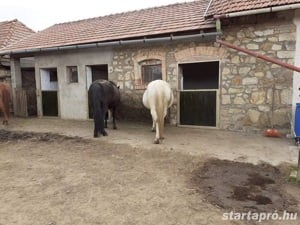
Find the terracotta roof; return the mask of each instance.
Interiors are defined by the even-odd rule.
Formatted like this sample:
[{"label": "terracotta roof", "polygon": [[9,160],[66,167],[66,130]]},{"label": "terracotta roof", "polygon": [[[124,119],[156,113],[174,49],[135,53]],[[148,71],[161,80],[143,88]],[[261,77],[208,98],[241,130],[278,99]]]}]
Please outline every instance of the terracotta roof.
[{"label": "terracotta roof", "polygon": [[26,37],[35,33],[34,31],[27,27],[22,23],[15,19],[16,20],[0,22],[0,49],[9,45],[10,45],[15,42],[25,38]]},{"label": "terracotta roof", "polygon": [[100,17],[77,21],[58,24],[52,26],[42,31],[38,32],[34,35],[11,46],[1,51],[5,51],[32,49],[63,46],[116,40],[156,35],[160,35],[201,29],[208,26],[211,27],[215,24],[208,20],[204,20],[203,16],[207,7],[209,0],[198,0],[190,2],[180,3],[165,6],[157,7],[134,11],[116,14]]},{"label": "terracotta roof", "polygon": [[59,47],[80,44],[85,44],[144,37],[157,35],[161,36],[179,32],[203,30],[202,29],[215,27],[214,21],[206,18],[204,16],[218,15],[226,13],[264,8],[269,7],[299,3],[300,0],[197,0],[189,2],[181,3],[116,14],[106,16],[71,22],[56,24],[42,31],[36,33],[22,40],[9,45],[9,43],[3,44],[0,41],[1,46],[7,47],[0,49],[0,53],[4,53],[12,51],[17,51],[34,50],[42,48],[46,48]]},{"label": "terracotta roof", "polygon": [[205,16],[207,17],[215,15],[220,15],[228,13],[244,11],[250,10],[259,9],[270,7],[285,5],[300,3],[300,0],[212,0],[207,11]]}]

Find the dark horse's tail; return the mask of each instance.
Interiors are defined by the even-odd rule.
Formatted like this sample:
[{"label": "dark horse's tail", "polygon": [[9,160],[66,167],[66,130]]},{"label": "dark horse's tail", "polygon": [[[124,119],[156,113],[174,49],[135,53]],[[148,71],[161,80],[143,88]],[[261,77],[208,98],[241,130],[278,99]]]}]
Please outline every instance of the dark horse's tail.
[{"label": "dark horse's tail", "polygon": [[90,103],[93,109],[94,127],[94,137],[98,137],[99,136],[99,132],[104,135],[106,135],[104,129],[104,118],[102,94],[103,91],[100,84],[95,83],[93,84],[92,84],[89,90],[89,95]]}]

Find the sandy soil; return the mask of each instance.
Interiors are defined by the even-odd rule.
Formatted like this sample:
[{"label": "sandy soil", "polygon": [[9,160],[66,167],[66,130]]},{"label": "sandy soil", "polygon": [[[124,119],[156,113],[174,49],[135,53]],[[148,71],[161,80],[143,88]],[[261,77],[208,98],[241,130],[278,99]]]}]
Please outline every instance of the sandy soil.
[{"label": "sandy soil", "polygon": [[[244,162],[257,163],[264,161],[276,166],[284,164],[286,168],[297,163],[297,151],[292,140],[267,138],[260,135],[229,132],[215,130],[167,127],[164,142],[160,145],[153,145],[154,134],[150,132],[150,124],[119,123],[118,130],[107,129],[109,136],[96,139],[92,138],[93,121],[76,121],[47,118],[39,119],[23,119],[15,118],[10,121],[10,125],[0,132],[0,148],[0,225],[16,224],[25,225],[62,225],[123,224],[183,224],[244,224],[250,221],[234,221],[222,220],[223,213],[228,213],[231,207],[221,207],[208,200],[206,193],[199,191],[200,185],[196,186],[194,181],[195,173],[203,168],[211,157],[244,163]],[[300,189],[290,184],[281,184],[280,189],[284,195],[284,199],[289,198],[296,199],[292,206],[299,211]],[[259,224],[299,224],[299,218],[295,221],[265,221]],[[240,173],[238,168],[235,172]]]}]

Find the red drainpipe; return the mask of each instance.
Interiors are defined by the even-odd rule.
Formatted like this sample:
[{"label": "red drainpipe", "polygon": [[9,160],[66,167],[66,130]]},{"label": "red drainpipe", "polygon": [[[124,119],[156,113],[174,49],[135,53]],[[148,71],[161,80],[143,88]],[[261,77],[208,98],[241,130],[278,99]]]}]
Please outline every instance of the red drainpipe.
[{"label": "red drainpipe", "polygon": [[254,52],[240,47],[232,44],[228,42],[224,41],[220,39],[217,39],[216,42],[229,48],[236,49],[234,50],[240,51],[255,57],[281,66],[294,71],[300,72],[300,67],[297,67],[293,65],[286,63],[283,62],[277,59],[272,58],[261,54],[259,53]]}]

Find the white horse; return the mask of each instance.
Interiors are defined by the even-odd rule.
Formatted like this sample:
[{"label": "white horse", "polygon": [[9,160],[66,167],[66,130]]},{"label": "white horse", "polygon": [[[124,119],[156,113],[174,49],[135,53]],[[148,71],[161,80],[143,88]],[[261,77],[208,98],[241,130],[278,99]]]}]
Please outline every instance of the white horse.
[{"label": "white horse", "polygon": [[152,131],[156,130],[156,136],[154,142],[155,144],[159,144],[159,139],[163,139],[164,119],[167,113],[167,109],[173,104],[173,101],[174,97],[171,89],[169,84],[165,81],[161,80],[154,80],[148,84],[147,88],[143,95],[143,103],[146,108],[150,109],[150,110],[152,117],[153,122]]}]

